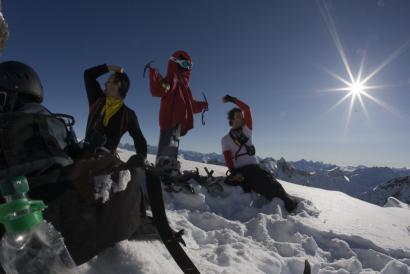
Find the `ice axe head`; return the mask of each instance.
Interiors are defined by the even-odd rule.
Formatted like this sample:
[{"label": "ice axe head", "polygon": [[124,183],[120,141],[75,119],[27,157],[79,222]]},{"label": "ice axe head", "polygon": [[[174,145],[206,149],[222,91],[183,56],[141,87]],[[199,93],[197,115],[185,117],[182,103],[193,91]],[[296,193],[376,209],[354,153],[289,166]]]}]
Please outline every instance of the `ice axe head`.
[{"label": "ice axe head", "polygon": [[155,62],[153,59],[152,61],[148,62],[144,67],[143,78],[145,78],[146,72],[150,67],[151,69],[151,64]]}]

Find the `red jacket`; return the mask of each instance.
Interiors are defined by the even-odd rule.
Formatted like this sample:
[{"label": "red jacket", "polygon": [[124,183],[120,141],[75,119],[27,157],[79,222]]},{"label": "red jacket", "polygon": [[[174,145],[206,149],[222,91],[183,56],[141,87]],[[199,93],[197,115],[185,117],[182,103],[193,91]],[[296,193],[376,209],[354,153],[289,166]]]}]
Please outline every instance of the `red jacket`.
[{"label": "red jacket", "polygon": [[[207,102],[196,101],[193,97],[189,85],[190,71],[182,71],[177,64],[169,59],[167,74],[165,78],[161,76],[157,69],[150,68],[150,90],[153,97],[161,97],[161,102],[159,118],[160,130],[166,130],[176,126],[177,124],[181,124],[181,136],[184,136],[189,130],[193,128],[193,114],[203,111],[207,106]],[[176,58],[183,58],[191,61],[190,55],[183,51],[177,51],[172,56]]]}]

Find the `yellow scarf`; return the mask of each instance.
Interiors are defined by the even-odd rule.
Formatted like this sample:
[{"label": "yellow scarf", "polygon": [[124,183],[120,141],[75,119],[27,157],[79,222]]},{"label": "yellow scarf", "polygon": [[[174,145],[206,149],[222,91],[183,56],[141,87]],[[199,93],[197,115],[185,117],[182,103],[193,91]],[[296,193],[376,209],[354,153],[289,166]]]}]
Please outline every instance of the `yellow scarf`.
[{"label": "yellow scarf", "polygon": [[106,127],[111,119],[123,105],[123,100],[121,99],[117,99],[112,97],[108,97],[107,95],[106,99],[105,104],[102,110],[103,118],[103,125]]}]

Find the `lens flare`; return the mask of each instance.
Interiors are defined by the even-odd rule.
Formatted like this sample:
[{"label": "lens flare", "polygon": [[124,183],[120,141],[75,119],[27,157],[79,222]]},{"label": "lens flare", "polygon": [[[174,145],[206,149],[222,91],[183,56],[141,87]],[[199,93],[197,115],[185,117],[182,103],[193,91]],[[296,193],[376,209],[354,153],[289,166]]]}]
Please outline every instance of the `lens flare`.
[{"label": "lens flare", "polygon": [[410,44],[410,39],[408,40],[391,54],[374,70],[366,76],[363,75],[366,51],[363,52],[357,77],[354,75],[345,52],[334,21],[329,9],[329,2],[325,2],[324,0],[317,0],[317,3],[324,20],[346,71],[348,78],[346,79],[339,75],[325,68],[324,69],[330,76],[344,84],[342,87],[332,88],[323,90],[329,92],[346,92],[345,96],[343,97],[325,113],[328,113],[350,98],[350,101],[347,120],[346,122],[345,133],[349,125],[356,98],[358,100],[363,111],[367,119],[370,120],[363,98],[364,97],[370,100],[389,112],[398,116],[402,116],[397,110],[371,95],[372,90],[385,88],[382,86],[369,86],[367,83],[393,61],[409,48]]}]

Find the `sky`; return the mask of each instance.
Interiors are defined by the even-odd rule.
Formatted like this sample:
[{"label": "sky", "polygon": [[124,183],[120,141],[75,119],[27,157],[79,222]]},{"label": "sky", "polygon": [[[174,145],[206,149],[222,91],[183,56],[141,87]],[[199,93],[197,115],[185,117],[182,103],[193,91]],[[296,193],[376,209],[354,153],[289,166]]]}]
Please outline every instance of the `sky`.
[{"label": "sky", "polygon": [[[226,114],[233,105],[222,103],[221,98],[226,94],[238,97],[251,106],[254,120],[253,136],[257,154],[262,157],[284,158],[290,160],[306,159],[344,165],[410,167],[410,108],[410,15],[410,0],[373,0],[298,1],[294,0],[222,1],[185,1],[81,0],[61,1],[3,0],[3,13],[10,27],[9,43],[1,59],[22,61],[35,68],[42,80],[45,92],[45,104],[52,112],[73,114],[77,120],[76,129],[78,137],[83,137],[88,111],[82,73],[86,68],[105,63],[123,66],[132,81],[125,103],[136,112],[143,132],[149,144],[157,145],[159,135],[158,117],[160,100],[150,96],[148,80],[142,77],[144,64],[152,60],[164,76],[168,59],[173,52],[182,49],[187,51],[194,60],[190,84],[194,97],[201,101],[203,91],[207,96],[209,103],[205,126],[201,126],[201,115],[195,116],[195,127],[181,141],[181,149],[203,152],[221,152],[220,140],[229,130]],[[362,107],[359,100],[354,100],[350,120],[348,124],[350,98],[330,111],[331,107],[346,95],[347,91],[324,91],[332,88],[347,87],[344,83],[332,76],[330,71],[349,81],[349,75],[338,51],[342,48],[354,77],[358,75],[361,59],[365,56],[362,76],[368,75],[387,60],[387,64],[367,82],[368,86],[383,86],[377,89],[366,90],[379,104],[362,95],[366,111]],[[129,136],[124,136],[122,142],[130,142]],[[101,77],[102,84],[106,77]]]}]

